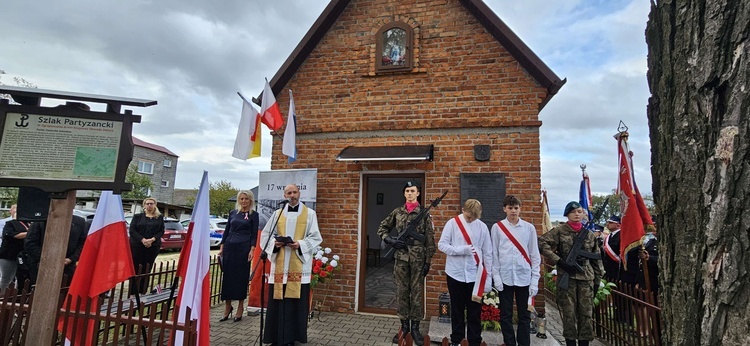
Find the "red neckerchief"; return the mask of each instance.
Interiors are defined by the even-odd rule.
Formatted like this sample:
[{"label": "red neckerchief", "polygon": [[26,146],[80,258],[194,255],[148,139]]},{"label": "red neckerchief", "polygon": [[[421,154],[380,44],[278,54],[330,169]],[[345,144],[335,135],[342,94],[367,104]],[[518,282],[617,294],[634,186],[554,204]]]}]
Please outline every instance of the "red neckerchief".
[{"label": "red neckerchief", "polygon": [[574,222],[568,221],[567,223],[573,230],[577,232],[581,230],[583,226],[582,222]]},{"label": "red neckerchief", "polygon": [[407,202],[405,203],[405,207],[407,211],[407,212],[411,213],[418,205],[419,207],[419,202],[417,202],[411,203]]}]

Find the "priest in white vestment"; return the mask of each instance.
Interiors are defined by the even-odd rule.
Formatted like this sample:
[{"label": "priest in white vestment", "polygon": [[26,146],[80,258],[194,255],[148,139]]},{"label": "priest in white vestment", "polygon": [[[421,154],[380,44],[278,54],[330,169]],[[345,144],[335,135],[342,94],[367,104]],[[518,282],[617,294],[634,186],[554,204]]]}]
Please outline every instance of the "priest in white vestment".
[{"label": "priest in white vestment", "polygon": [[[322,240],[315,211],[299,203],[300,193],[296,185],[290,184],[284,188],[284,198],[290,202],[274,212],[262,232],[260,245],[268,243],[263,252],[271,262],[269,281],[269,289],[270,295],[268,299],[266,323],[262,342],[280,345],[292,345],[296,342],[307,343],[307,318],[309,314],[310,285],[313,257]],[[271,235],[275,238],[267,241]]]}]

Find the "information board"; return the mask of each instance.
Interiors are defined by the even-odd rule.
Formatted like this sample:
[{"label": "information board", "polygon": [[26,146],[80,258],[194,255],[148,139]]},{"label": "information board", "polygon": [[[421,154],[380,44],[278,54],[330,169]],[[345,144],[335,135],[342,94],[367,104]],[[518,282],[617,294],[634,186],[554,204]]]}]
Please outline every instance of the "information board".
[{"label": "information board", "polygon": [[0,163],[0,177],[5,178],[85,181],[114,182],[122,128],[122,122],[110,120],[85,119],[70,117],[21,113],[7,113],[0,143],[0,155],[3,159]]}]

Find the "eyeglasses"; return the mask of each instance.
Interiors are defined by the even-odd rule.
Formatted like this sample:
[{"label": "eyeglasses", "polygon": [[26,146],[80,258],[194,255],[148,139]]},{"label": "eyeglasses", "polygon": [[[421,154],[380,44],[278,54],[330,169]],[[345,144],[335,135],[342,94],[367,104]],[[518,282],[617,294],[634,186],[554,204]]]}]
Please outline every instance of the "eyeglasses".
[{"label": "eyeglasses", "polygon": [[154,205],[154,203],[146,203],[146,205]]}]

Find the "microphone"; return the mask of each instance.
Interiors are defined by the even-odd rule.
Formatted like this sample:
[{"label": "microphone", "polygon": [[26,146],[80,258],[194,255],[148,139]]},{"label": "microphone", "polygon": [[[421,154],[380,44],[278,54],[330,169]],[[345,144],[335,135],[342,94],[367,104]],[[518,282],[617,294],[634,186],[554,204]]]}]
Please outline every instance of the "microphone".
[{"label": "microphone", "polygon": [[281,207],[289,203],[291,201],[287,200],[284,200],[278,203],[278,207]]}]

